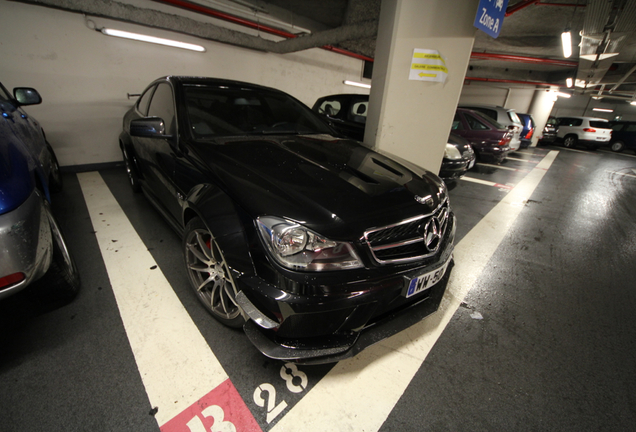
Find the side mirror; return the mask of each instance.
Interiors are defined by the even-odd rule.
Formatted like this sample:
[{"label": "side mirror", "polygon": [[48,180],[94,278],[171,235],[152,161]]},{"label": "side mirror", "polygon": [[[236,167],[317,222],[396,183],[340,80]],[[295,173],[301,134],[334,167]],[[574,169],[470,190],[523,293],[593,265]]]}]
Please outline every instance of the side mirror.
[{"label": "side mirror", "polygon": [[40,95],[36,90],[32,88],[22,87],[18,87],[13,90],[14,97],[21,106],[30,105],[34,105],[39,104],[43,101]]},{"label": "side mirror", "polygon": [[151,117],[149,118],[145,118],[132,120],[130,124],[130,136],[150,138],[160,138],[167,139],[173,136],[166,134],[165,125],[163,119],[156,117]]}]

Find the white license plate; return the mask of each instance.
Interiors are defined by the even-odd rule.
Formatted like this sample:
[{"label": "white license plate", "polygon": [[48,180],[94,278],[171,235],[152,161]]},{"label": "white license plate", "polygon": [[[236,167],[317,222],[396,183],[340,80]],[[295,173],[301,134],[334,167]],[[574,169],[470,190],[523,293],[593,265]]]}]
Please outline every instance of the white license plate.
[{"label": "white license plate", "polygon": [[447,267],[450,261],[450,257],[443,265],[437,269],[420,276],[416,278],[410,280],[409,286],[405,296],[408,298],[426,290],[436,284],[441,280],[445,273]]}]

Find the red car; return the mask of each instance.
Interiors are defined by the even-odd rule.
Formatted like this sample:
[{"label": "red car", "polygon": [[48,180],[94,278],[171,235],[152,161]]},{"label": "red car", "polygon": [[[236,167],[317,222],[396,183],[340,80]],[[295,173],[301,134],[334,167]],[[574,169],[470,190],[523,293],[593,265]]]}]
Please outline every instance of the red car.
[{"label": "red car", "polygon": [[477,155],[477,159],[483,162],[488,162],[501,163],[506,157],[511,150],[509,143],[513,136],[511,131],[507,127],[484,115],[476,111],[462,108],[457,108],[453,122],[451,132],[461,136],[469,142]]}]

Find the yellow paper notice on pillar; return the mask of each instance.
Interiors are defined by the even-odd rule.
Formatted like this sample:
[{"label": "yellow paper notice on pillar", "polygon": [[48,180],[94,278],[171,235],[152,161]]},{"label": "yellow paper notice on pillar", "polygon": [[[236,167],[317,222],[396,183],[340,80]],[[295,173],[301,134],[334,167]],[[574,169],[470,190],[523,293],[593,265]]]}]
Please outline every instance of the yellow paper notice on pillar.
[{"label": "yellow paper notice on pillar", "polygon": [[441,82],[444,83],[448,74],[448,70],[446,66],[445,61],[438,51],[434,50],[420,49],[414,49],[409,77],[409,80],[415,80]]}]

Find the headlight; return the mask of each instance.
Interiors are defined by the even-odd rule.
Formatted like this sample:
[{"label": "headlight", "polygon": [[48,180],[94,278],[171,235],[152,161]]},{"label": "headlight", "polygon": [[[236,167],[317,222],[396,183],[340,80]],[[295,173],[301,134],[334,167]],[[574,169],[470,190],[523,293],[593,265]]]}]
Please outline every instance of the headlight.
[{"label": "headlight", "polygon": [[451,160],[458,160],[462,158],[462,157],[457,147],[451,144],[446,144],[445,156],[444,157]]},{"label": "headlight", "polygon": [[266,216],[257,218],[256,223],[260,234],[271,255],[275,258],[278,263],[287,268],[295,270],[320,271],[351,269],[364,267],[352,246],[348,243],[329,240],[297,223],[282,218]]}]

